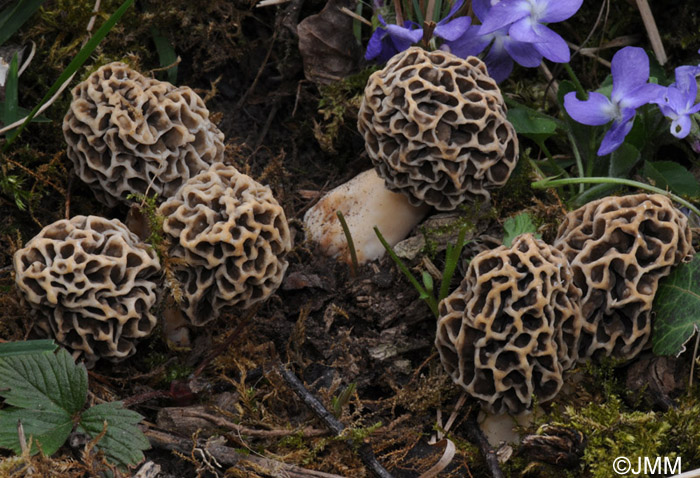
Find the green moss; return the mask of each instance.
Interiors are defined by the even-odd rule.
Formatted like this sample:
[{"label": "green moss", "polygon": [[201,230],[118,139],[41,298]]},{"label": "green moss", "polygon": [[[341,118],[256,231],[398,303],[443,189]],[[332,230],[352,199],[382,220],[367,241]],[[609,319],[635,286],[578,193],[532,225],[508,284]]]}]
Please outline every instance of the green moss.
[{"label": "green moss", "polygon": [[362,100],[365,86],[370,75],[375,71],[377,67],[371,67],[353,75],[348,76],[341,81],[320,87],[321,98],[318,105],[318,112],[322,118],[321,122],[314,122],[314,135],[322,149],[327,153],[337,154],[342,143],[346,140],[341,133],[347,121],[354,121],[349,128],[355,134],[355,122]]}]

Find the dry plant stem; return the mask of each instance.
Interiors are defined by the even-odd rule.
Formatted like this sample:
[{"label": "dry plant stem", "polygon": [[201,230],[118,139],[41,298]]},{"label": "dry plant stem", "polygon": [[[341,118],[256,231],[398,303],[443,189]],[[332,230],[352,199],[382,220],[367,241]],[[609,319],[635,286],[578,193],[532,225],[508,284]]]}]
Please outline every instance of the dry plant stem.
[{"label": "dry plant stem", "polygon": [[636,0],[637,6],[639,10],[655,55],[660,65],[665,65],[667,58],[661,38],[648,2],[648,0]]},{"label": "dry plant stem", "polygon": [[[323,405],[319,400],[308,391],[294,373],[288,370],[284,365],[280,364],[277,368],[280,374],[288,385],[295,393],[336,436],[342,436],[345,426],[332,415]],[[357,453],[364,464],[368,468],[379,478],[393,478],[391,474],[378,462],[371,448],[367,443],[363,443],[357,449]],[[348,440],[348,443],[353,449],[355,445],[352,441]]]},{"label": "dry plant stem", "polygon": [[346,7],[343,7],[339,10],[343,13],[360,22],[372,27],[372,23],[363,17],[350,10]]},{"label": "dry plant stem", "polygon": [[193,445],[202,447],[222,465],[234,466],[242,462],[249,462],[259,467],[256,471],[274,478],[281,476],[292,478],[346,478],[339,475],[310,470],[278,461],[249,454],[240,453],[234,448],[213,444],[206,444],[206,440],[199,440],[194,445],[191,439],[186,439],[152,429],[144,432],[152,447],[175,451],[185,454],[191,453]]},{"label": "dry plant stem", "polygon": [[700,332],[696,332],[696,338],[692,357],[690,374],[688,390],[689,390],[689,394],[692,388],[693,384],[693,380],[694,370],[695,364],[698,359],[697,352],[698,354],[698,348],[700,344]]},{"label": "dry plant stem", "polygon": [[181,412],[182,416],[187,416],[207,420],[213,424],[230,430],[240,435],[244,435],[254,437],[270,438],[271,437],[282,437],[301,434],[302,437],[315,437],[327,435],[329,431],[308,427],[301,429],[280,429],[264,430],[249,428],[232,422],[218,415],[214,415],[201,410],[193,409],[189,406],[176,409]]},{"label": "dry plant stem", "polygon": [[467,434],[470,441],[476,443],[484,457],[493,478],[505,478],[500,467],[496,453],[491,447],[488,441],[484,435],[477,422],[477,417],[479,408],[475,407],[473,411],[470,413],[466,423],[467,429]]}]

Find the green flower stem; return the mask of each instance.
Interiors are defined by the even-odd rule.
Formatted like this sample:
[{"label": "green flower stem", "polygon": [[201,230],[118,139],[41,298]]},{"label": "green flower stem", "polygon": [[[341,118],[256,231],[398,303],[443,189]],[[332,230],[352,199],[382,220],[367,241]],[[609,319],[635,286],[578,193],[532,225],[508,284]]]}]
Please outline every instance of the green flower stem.
[{"label": "green flower stem", "polygon": [[547,147],[544,141],[537,141],[538,145],[545,155],[549,164],[557,171],[562,175],[567,178],[571,176],[558,164],[557,164],[548,148]]},{"label": "green flower stem", "polygon": [[420,283],[396,254],[380,232],[377,226],[374,226],[375,233],[385,249],[399,269],[419,293],[421,298],[427,303],[435,317],[439,319],[438,304],[431,290],[429,293]]},{"label": "green flower stem", "polygon": [[674,201],[686,207],[700,217],[700,210],[691,203],[674,194],[662,189],[647,184],[632,180],[619,178],[601,177],[586,177],[584,178],[548,179],[532,182],[531,187],[538,189],[585,183],[596,184],[613,184],[630,186],[667,196]]},{"label": "green flower stem", "polygon": [[[574,137],[573,136],[570,131],[567,131],[567,136],[571,145],[574,156],[579,174],[579,177],[583,178],[584,177],[589,176],[584,169],[582,158]],[[583,183],[580,183],[579,193],[583,192],[585,188]],[[592,161],[588,161],[589,164],[592,164]]]},{"label": "green flower stem", "polygon": [[580,82],[578,78],[572,69],[569,63],[564,63],[564,68],[574,84],[576,88],[577,92],[580,97],[584,99],[588,99],[588,94]]}]

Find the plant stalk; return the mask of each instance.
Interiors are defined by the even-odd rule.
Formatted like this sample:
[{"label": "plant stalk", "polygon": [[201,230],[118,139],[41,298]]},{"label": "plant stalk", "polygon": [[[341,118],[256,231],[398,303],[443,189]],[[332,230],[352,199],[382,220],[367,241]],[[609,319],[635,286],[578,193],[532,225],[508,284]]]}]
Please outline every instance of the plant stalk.
[{"label": "plant stalk", "polygon": [[700,211],[696,206],[676,195],[665,190],[647,184],[632,180],[620,178],[598,177],[586,177],[584,178],[548,179],[538,181],[531,183],[531,187],[538,189],[543,189],[553,187],[563,186],[571,184],[579,184],[583,183],[598,184],[614,184],[630,186],[667,196],[674,201],[686,207],[700,217]]}]

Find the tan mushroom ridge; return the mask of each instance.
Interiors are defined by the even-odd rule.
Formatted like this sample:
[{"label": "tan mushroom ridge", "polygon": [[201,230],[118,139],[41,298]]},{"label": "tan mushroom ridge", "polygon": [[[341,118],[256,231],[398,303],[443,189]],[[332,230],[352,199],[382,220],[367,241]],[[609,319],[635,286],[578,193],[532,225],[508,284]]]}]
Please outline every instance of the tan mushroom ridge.
[{"label": "tan mushroom ridge", "polygon": [[173,243],[168,255],[174,260],[177,276],[183,287],[183,312],[194,325],[202,325],[218,317],[225,308],[245,309],[268,298],[279,286],[288,265],[285,256],[291,249],[290,233],[284,211],[273,196],[271,190],[230,166],[216,164],[207,171],[188,180],[175,196],[164,202],[159,211],[165,216],[164,231],[172,237]]},{"label": "tan mushroom ridge", "polygon": [[622,359],[630,359],[637,355],[648,342],[652,329],[651,310],[659,279],[669,274],[672,267],[693,255],[691,232],[686,216],[676,209],[667,197],[657,194],[638,194],[621,197],[609,197],[594,201],[568,214],[561,225],[554,246],[565,254],[572,267],[575,285],[582,290],[581,304],[584,322],[580,344],[580,357],[613,356]]},{"label": "tan mushroom ridge", "polygon": [[563,254],[530,234],[523,234],[514,240],[510,248],[503,246],[480,253],[473,258],[459,287],[440,303],[436,342],[443,366],[455,382],[480,401],[485,408],[494,413],[518,413],[530,407],[534,396],[541,402],[551,399],[557,394],[563,383],[562,373],[577,361],[578,343],[582,320],[579,304],[580,292],[573,284],[572,272]]},{"label": "tan mushroom ridge", "polygon": [[206,169],[213,163],[223,161],[223,135],[209,119],[209,113],[201,98],[188,87],[177,87],[169,83],[148,78],[121,63],[111,63],[100,68],[73,89],[73,99],[63,122],[64,135],[68,145],[67,154],[81,180],[88,184],[98,199],[109,206],[114,206],[119,202],[127,202],[127,195],[134,193],[154,193],[166,198],[172,196],[187,179]]},{"label": "tan mushroom ridge", "polygon": [[490,199],[489,189],[504,186],[518,159],[518,140],[513,127],[507,120],[504,102],[499,89],[494,80],[488,76],[485,65],[475,57],[462,59],[444,51],[429,52],[415,46],[393,57],[383,70],[374,73],[369,79],[358,115],[358,129],[364,137],[367,151],[380,176],[384,178],[388,189],[405,194],[414,206],[428,204],[439,210],[451,210],[466,200]]},{"label": "tan mushroom ridge", "polygon": [[57,342],[73,350],[82,352],[89,364],[101,357],[113,360],[126,358],[135,352],[135,340],[149,335],[156,324],[156,318],[150,311],[157,301],[156,291],[160,268],[158,257],[150,247],[142,242],[119,221],[93,216],[76,216],[69,220],[60,220],[46,227],[23,248],[16,252],[13,259],[17,285],[22,296],[36,318],[36,327],[45,335],[55,338]]}]

